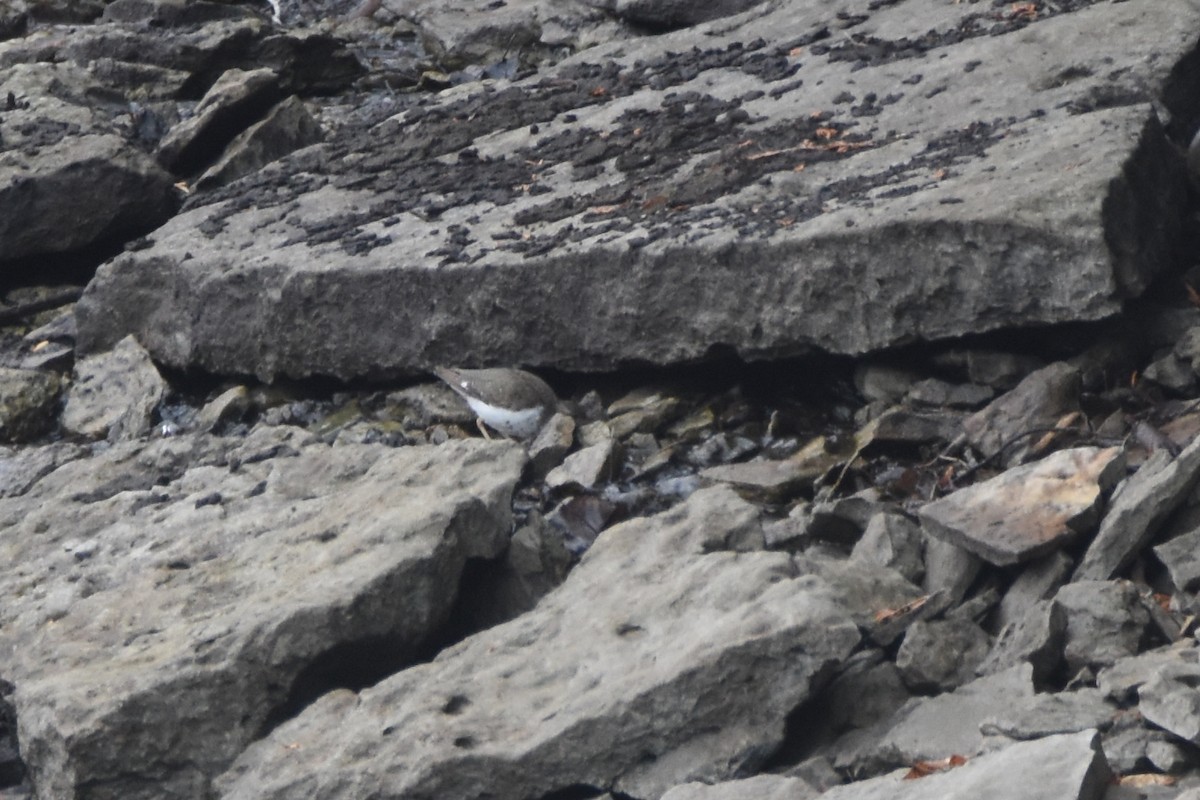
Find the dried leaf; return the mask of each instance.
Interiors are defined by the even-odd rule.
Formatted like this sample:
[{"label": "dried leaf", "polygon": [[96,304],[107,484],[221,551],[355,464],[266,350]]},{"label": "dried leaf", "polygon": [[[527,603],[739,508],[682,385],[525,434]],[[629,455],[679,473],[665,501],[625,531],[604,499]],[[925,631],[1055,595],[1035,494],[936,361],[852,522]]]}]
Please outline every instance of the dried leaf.
[{"label": "dried leaf", "polygon": [[874,618],[875,622],[879,623],[887,621],[902,615],[908,614],[919,609],[926,604],[932,595],[925,595],[896,608],[887,609],[883,609],[875,613]]},{"label": "dried leaf", "polygon": [[961,755],[955,754],[943,759],[917,762],[904,777],[904,780],[913,780],[922,778],[935,773],[944,771],[961,766],[967,763],[967,758]]},{"label": "dried leaf", "polygon": [[1151,786],[1171,786],[1175,785],[1177,779],[1173,776],[1156,773],[1142,773],[1138,774],[1121,775],[1117,780],[1118,785],[1127,787],[1136,788]]},{"label": "dried leaf", "polygon": [[1188,282],[1184,280],[1184,286],[1186,290],[1189,303],[1193,306],[1200,307],[1200,293]]}]

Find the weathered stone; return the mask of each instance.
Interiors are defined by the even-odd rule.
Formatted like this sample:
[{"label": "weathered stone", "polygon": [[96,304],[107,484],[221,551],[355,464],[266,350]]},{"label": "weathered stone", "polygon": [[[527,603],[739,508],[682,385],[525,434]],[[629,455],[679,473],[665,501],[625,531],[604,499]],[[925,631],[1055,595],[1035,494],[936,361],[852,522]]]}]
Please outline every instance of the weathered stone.
[{"label": "weathered stone", "polygon": [[754,777],[714,784],[688,783],[675,787],[662,796],[661,800],[747,800],[752,797],[761,800],[811,800],[821,795],[820,791],[801,778],[776,775],[762,775]]},{"label": "weathered stone", "polygon": [[1020,740],[1037,739],[1056,734],[1073,733],[1090,729],[1107,730],[1120,710],[1118,706],[1108,701],[1103,693],[1097,689],[1086,688],[1077,690],[1035,695],[1034,699],[1021,707],[1002,712],[983,721],[980,731],[985,734],[998,734]]},{"label": "weathered stone", "polygon": [[993,564],[1006,565],[1029,560],[1052,551],[1095,524],[1103,495],[1125,474],[1125,461],[1119,448],[1099,448],[1090,447],[1058,451],[1035,463],[1008,470],[987,481],[967,487],[921,508],[919,514],[923,526],[929,533],[973,552]]},{"label": "weathered stone", "polygon": [[[962,766],[908,780],[907,769],[888,775],[831,788],[820,796],[824,800],[951,800],[955,798],[976,798],[980,800],[1008,800],[1019,797],[1025,800],[1101,800],[1112,775],[1094,730],[1019,743],[969,760]],[[668,793],[662,800],[740,800],[744,798],[805,799],[804,786],[782,776],[762,776],[753,782],[740,781],[710,786],[687,784]]]},{"label": "weathered stone", "polygon": [[1034,697],[1030,666],[1023,666],[975,680],[950,693],[911,700],[894,715],[869,729],[849,733],[831,745],[835,765],[854,774],[875,774],[919,761],[941,759],[957,754],[970,758],[994,747],[995,742],[987,742],[979,727],[984,720],[1031,702]]},{"label": "weathered stone", "polygon": [[950,442],[960,433],[962,418],[952,411],[942,410],[936,413],[912,410],[902,407],[894,407],[886,411],[873,420],[870,426],[869,432],[872,442],[900,444],[919,444],[933,442]]},{"label": "weathered stone", "polygon": [[562,464],[565,456],[570,449],[575,430],[575,420],[569,414],[555,412],[534,438],[529,447],[529,455],[534,476],[544,477],[552,470]]},{"label": "weathered stone", "polygon": [[127,140],[91,97],[103,90],[86,72],[70,64],[21,64],[0,70],[0,99],[14,97],[14,107],[4,109],[0,161],[0,263],[30,256],[73,252],[90,246],[109,247],[113,241],[147,232],[166,221],[177,209],[173,178]]},{"label": "weathered stone", "polygon": [[1184,500],[1200,478],[1200,437],[1196,437],[1176,458],[1164,450],[1157,451],[1131,476],[1122,483],[1114,493],[1098,532],[1073,575],[1073,580],[1106,580],[1113,577],[1133,560],[1163,522]]},{"label": "weathered stone", "polygon": [[1193,370],[1191,364],[1172,352],[1165,355],[1146,366],[1143,372],[1144,378],[1168,389],[1182,393],[1195,389],[1197,376]]},{"label": "weathered stone", "polygon": [[884,659],[880,650],[868,650],[855,654],[847,663],[846,667],[822,694],[820,719],[813,722],[822,727],[824,735],[837,735],[851,729],[870,727],[889,717],[910,699],[911,693],[906,689],[896,665]]},{"label": "weathered stone", "polygon": [[700,474],[706,480],[730,484],[750,497],[768,501],[779,501],[791,498],[804,489],[808,489],[821,473],[794,459],[754,461],[714,466],[702,470]]},{"label": "weathered stone", "polygon": [[1200,527],[1190,532],[1171,539],[1153,548],[1154,553],[1167,569],[1177,591],[1194,592],[1200,584]]},{"label": "weathered stone", "polygon": [[1044,366],[1044,362],[1033,356],[1004,352],[971,349],[965,352],[963,356],[969,379],[973,382],[989,386],[1000,391],[1007,391],[1013,388],[1028,375]]},{"label": "weathered stone", "polygon": [[1136,654],[1149,624],[1149,614],[1143,606],[1136,587],[1125,581],[1084,581],[1067,584],[1056,593],[1054,601],[1065,609],[1067,617],[1063,654],[1069,670],[1074,673],[1085,667],[1097,668],[1111,665],[1123,657]]},{"label": "weathered stone", "polygon": [[828,501],[813,504],[809,511],[811,518],[808,532],[815,538],[838,543],[849,544],[856,542],[862,535],[869,523],[877,514],[893,510],[879,498],[879,493],[871,489],[857,494]]},{"label": "weathered stone", "polygon": [[618,444],[611,439],[584,448],[566,457],[562,464],[550,471],[545,480],[547,486],[551,488],[576,487],[590,489],[613,478],[618,456]]},{"label": "weathered stone", "polygon": [[1167,646],[1159,647],[1136,656],[1120,659],[1110,666],[1103,669],[1098,673],[1097,684],[1100,689],[1119,703],[1133,703],[1136,698],[1136,690],[1161,670],[1173,670],[1179,667],[1200,669],[1200,651],[1193,640],[1183,640]]},{"label": "weathered stone", "polygon": [[220,783],[224,798],[360,798],[367,795],[455,797],[489,792],[504,797],[538,796],[581,784],[634,796],[658,796],[675,784],[691,780],[718,781],[758,765],[782,740],[786,715],[810,695],[815,677],[844,659],[859,640],[855,626],[829,598],[827,581],[797,571],[786,553],[736,553],[714,549],[741,530],[760,527],[757,512],[723,487],[695,493],[686,503],[655,517],[631,520],[606,531],[561,586],[521,618],[470,637],[428,664],[413,667],[361,692],[355,700],[329,695],[249,749]]},{"label": "weathered stone", "polygon": [[900,400],[920,378],[918,374],[910,370],[885,364],[865,363],[856,367],[854,374],[854,386],[867,402],[881,402],[891,404]]},{"label": "weathered stone", "polygon": [[233,137],[260,119],[278,98],[280,77],[271,69],[264,68],[247,71],[239,69],[228,70],[220,76],[196,106],[191,116],[171,129],[158,148],[157,157],[162,164],[176,174],[185,175],[196,171],[220,153]]},{"label": "weathered stone", "polygon": [[57,410],[60,382],[57,375],[29,370],[0,369],[0,440],[10,442],[27,441],[45,432],[52,426]]},{"label": "weathered stone", "polygon": [[[727,348],[749,359],[820,349],[849,354],[1019,325],[1098,319],[1115,314],[1156,276],[1178,243],[1187,182],[1152,107],[1156,101],[1184,119],[1174,65],[1191,50],[1190,22],[1200,23],[1200,11],[1135,0],[996,22],[967,4],[913,8],[884,4],[866,10],[853,35],[890,43],[873,47],[818,36],[839,23],[838,10],[823,3],[765,4],[720,24],[587,49],[532,77],[461,87],[379,123],[346,123],[330,142],[286,157],[249,192],[213,193],[156,231],[149,245],[103,266],[79,306],[81,350],[101,350],[132,331],[163,364],[269,376],[385,377],[412,374],[453,355],[474,361],[595,370],[627,363],[678,363]],[[510,50],[541,40],[515,29],[491,28]],[[1104,70],[1077,70],[1077,51],[1106,61]],[[480,14],[493,25],[512,11],[506,7]],[[853,80],[855,103],[835,103]],[[1096,100],[1113,91],[1124,92],[1120,105]],[[897,68],[914,80],[897,91]],[[847,277],[865,290],[846,293]]]},{"label": "weathered stone", "polygon": [[957,604],[961,601],[979,573],[983,563],[977,555],[950,542],[937,538],[926,536],[923,549],[925,562],[924,587],[928,593],[942,592],[952,604]]},{"label": "weathered stone", "polygon": [[320,142],[323,138],[320,126],[308,111],[303,101],[293,95],[270,109],[262,120],[252,124],[230,141],[221,157],[196,180],[196,188],[208,189],[223,185],[253,172],[293,151]]},{"label": "weathered stone", "polygon": [[921,583],[925,570],[923,556],[924,538],[918,525],[900,514],[881,512],[872,516],[861,537],[851,552],[851,558],[863,560],[893,569],[915,584]]},{"label": "weathered stone", "polygon": [[165,394],[166,384],[146,352],[131,335],[118,343],[111,351],[90,356],[77,362],[62,417],[62,426],[67,431],[91,438],[135,439],[148,433],[152,422],[152,414]]},{"label": "weathered stone", "polygon": [[[0,611],[0,648],[15,694],[22,752],[40,796],[59,798],[207,796],[209,780],[280,715],[325,687],[365,678],[328,674],[330,654],[359,651],[355,669],[387,670],[410,658],[451,612],[459,574],[469,558],[496,557],[506,544],[511,526],[510,496],[525,458],[516,445],[470,441],[435,448],[329,447],[278,429],[238,440],[185,436],[111,447],[100,456],[68,462],[17,497],[0,501],[0,551],[9,567],[0,579],[7,602]],[[84,561],[63,547],[84,530],[97,544]]]},{"label": "weathered stone", "polygon": [[995,393],[991,387],[973,383],[955,384],[932,378],[919,382],[911,387],[906,395],[908,401],[916,404],[970,409],[979,407],[992,399]]},{"label": "weathered stone", "polygon": [[222,425],[237,421],[249,410],[251,402],[250,392],[246,386],[239,385],[226,390],[203,406],[197,414],[196,421],[196,428],[201,431],[212,432]]},{"label": "weathered stone", "polygon": [[1062,362],[1057,362],[1031,373],[1011,390],[965,420],[963,426],[971,443],[985,455],[991,456],[1006,448],[1003,462],[1009,464],[1018,463],[1039,435],[1031,435],[1021,440],[1021,435],[1037,430],[1052,428],[1063,415],[1078,409],[1080,378],[1079,369]]},{"label": "weathered stone", "polygon": [[1067,555],[1059,550],[1041,559],[1030,562],[1008,588],[1000,602],[996,621],[998,626],[1002,628],[1021,619],[1029,609],[1039,602],[1050,598],[1066,582],[1075,562]]},{"label": "weathered stone", "polygon": [[1175,663],[1163,667],[1138,688],[1139,710],[1147,720],[1186,741],[1200,745],[1200,670],[1200,666],[1193,664]]},{"label": "weathered stone", "polygon": [[1002,627],[990,652],[977,669],[980,675],[993,674],[1010,668],[1023,662],[1028,662],[1032,667],[1035,682],[1043,683],[1053,676],[1062,660],[1063,645],[1067,627],[1067,616],[1063,607],[1050,600],[1043,600],[1035,603],[1026,609],[1022,617]]},{"label": "weathered stone", "polygon": [[906,685],[916,691],[924,693],[950,691],[974,678],[976,669],[988,654],[991,643],[988,634],[970,620],[946,619],[926,622],[916,621],[908,628],[896,656],[896,665]]}]

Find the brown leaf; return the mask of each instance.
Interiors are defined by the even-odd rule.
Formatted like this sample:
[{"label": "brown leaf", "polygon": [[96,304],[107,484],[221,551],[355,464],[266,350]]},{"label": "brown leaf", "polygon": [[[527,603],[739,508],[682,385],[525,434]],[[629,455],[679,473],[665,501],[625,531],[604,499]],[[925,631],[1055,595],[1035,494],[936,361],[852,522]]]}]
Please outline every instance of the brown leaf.
[{"label": "brown leaf", "polygon": [[917,762],[904,776],[904,780],[913,780],[922,778],[935,773],[944,771],[961,766],[967,762],[967,758],[961,755],[955,754],[943,759]]},{"label": "brown leaf", "polygon": [[896,608],[884,609],[877,611],[874,615],[874,619],[876,623],[888,621],[898,616],[910,613],[919,609],[930,599],[931,595],[925,595]]},{"label": "brown leaf", "polygon": [[1118,776],[1117,781],[1118,785],[1127,787],[1138,788],[1150,786],[1173,786],[1176,782],[1176,778],[1172,776],[1158,773],[1141,773]]}]

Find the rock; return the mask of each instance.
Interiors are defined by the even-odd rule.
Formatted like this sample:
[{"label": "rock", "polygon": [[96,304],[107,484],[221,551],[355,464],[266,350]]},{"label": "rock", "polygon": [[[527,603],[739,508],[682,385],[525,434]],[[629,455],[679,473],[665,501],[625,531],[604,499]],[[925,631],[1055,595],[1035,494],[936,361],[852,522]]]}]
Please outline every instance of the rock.
[{"label": "rock", "polygon": [[998,734],[1021,740],[1038,739],[1056,734],[1073,733],[1091,729],[1107,730],[1119,712],[1119,707],[1107,700],[1102,692],[1096,689],[1086,688],[1077,690],[1036,695],[1032,701],[1022,707],[985,720],[981,725],[981,732],[985,734]]},{"label": "rock", "polygon": [[166,384],[146,352],[131,335],[122,340],[109,352],[90,356],[77,362],[62,417],[62,427],[69,432],[90,438],[108,438],[116,440],[130,440],[146,435],[150,430],[153,414],[166,392]]},{"label": "rock", "polygon": [[1198,528],[1190,532],[1171,539],[1153,548],[1154,553],[1167,569],[1176,591],[1193,593],[1200,585],[1200,530]]},{"label": "rock", "polygon": [[955,384],[932,378],[915,383],[908,391],[905,398],[908,402],[921,405],[971,409],[978,407],[990,401],[994,395],[994,391],[991,387],[975,383]]},{"label": "rock", "polygon": [[986,456],[992,456],[1007,446],[1003,461],[1007,464],[1019,463],[1023,455],[1040,436],[1032,435],[1023,439],[1017,438],[1022,434],[1036,430],[1052,428],[1067,413],[1078,409],[1080,385],[1080,374],[1077,368],[1058,361],[1031,373],[1011,390],[965,420],[963,427],[971,443]]},{"label": "rock", "polygon": [[[6,654],[6,677],[14,682],[22,752],[39,795],[56,798],[206,796],[210,782],[249,742],[319,692],[395,669],[444,623],[450,613],[460,572],[468,559],[496,557],[506,545],[511,524],[510,495],[525,459],[516,445],[470,441],[436,447],[328,446],[294,437],[294,429],[275,429],[238,440],[188,436],[113,446],[98,456],[70,462],[47,475],[21,496],[0,501],[5,527],[3,593],[12,600],[0,612],[0,646]],[[93,535],[99,547],[82,562],[62,546],[81,529]]]},{"label": "rock", "polygon": [[[398,796],[467,796],[485,790],[506,797],[532,796],[580,785],[636,796],[656,796],[687,780],[719,781],[760,764],[782,739],[786,714],[810,696],[817,676],[846,658],[859,639],[854,625],[828,596],[826,580],[797,572],[787,554],[764,552],[736,553],[720,550],[720,542],[759,527],[757,513],[726,488],[697,492],[680,506],[654,517],[630,520],[605,532],[561,586],[521,618],[470,637],[427,664],[410,668],[360,693],[355,702],[329,695],[252,747],[219,782],[222,798],[329,797]],[[528,713],[513,715],[514,702]]]},{"label": "rock", "polygon": [[945,758],[956,754],[970,758],[995,747],[995,743],[986,741],[979,728],[983,721],[1031,702],[1034,697],[1030,666],[1023,666],[967,683],[952,692],[932,697],[920,697],[910,700],[894,715],[869,729],[851,732],[831,745],[837,768],[859,775],[877,774],[901,766],[907,766],[919,761]]},{"label": "rock", "polygon": [[86,72],[70,64],[38,64],[6,66],[0,73],[0,103],[6,96],[22,99],[3,111],[3,157],[0,167],[0,264],[22,258],[110,247],[112,242],[140,235],[165,222],[178,208],[172,178],[124,137],[91,97],[104,91]]},{"label": "rock", "polygon": [[1194,390],[1196,386],[1196,374],[1189,363],[1174,353],[1169,353],[1147,365],[1143,372],[1143,377],[1163,387],[1179,393],[1186,393]]},{"label": "rock", "polygon": [[293,95],[270,109],[262,120],[251,125],[233,139],[218,160],[196,180],[197,189],[208,189],[225,184],[249,174],[295,150],[320,142],[323,137],[321,129],[300,99]]},{"label": "rock", "polygon": [[1200,669],[1200,665],[1176,663],[1163,667],[1138,688],[1139,710],[1148,721],[1193,744],[1200,744]]},{"label": "rock", "polygon": [[916,620],[908,629],[896,655],[896,665],[907,687],[915,691],[924,693],[950,691],[974,678],[976,669],[988,654],[991,644],[988,634],[970,620],[948,619],[925,622]]},{"label": "rock", "polygon": [[1136,654],[1149,624],[1149,615],[1143,605],[1136,589],[1130,582],[1084,581],[1067,584],[1056,593],[1054,601],[1065,608],[1067,621],[1063,652],[1068,669],[1072,674],[1085,667],[1101,667],[1111,665],[1123,657]]},{"label": "rock", "polygon": [[952,605],[961,602],[981,569],[983,562],[978,556],[952,543],[937,538],[926,536],[924,544],[925,567],[924,586],[928,593],[940,592],[945,594]]},{"label": "rock", "polygon": [[866,401],[891,404],[900,400],[921,379],[918,374],[910,370],[884,364],[868,362],[855,367],[854,378],[855,387]]},{"label": "rock", "polygon": [[562,464],[573,440],[575,429],[575,420],[568,414],[556,412],[546,423],[531,443],[529,449],[530,462],[534,475],[544,477],[552,470]]},{"label": "rock", "polygon": [[1052,679],[1062,661],[1063,646],[1067,629],[1067,615],[1064,607],[1050,600],[1042,600],[1031,605],[1021,617],[1001,628],[991,649],[976,671],[981,675],[995,674],[1026,662],[1032,666],[1035,683],[1044,684]]},{"label": "rock", "polygon": [[668,791],[660,800],[744,800],[749,797],[759,800],[810,800],[819,796],[822,792],[801,778],[776,775],[761,775],[755,777],[723,782],[712,785],[696,782],[680,785]]},{"label": "rock", "polygon": [[852,657],[843,670],[824,692],[819,700],[821,704],[821,718],[813,723],[823,728],[823,735],[837,735],[851,729],[869,727],[887,719],[911,698],[911,693],[906,689],[896,665],[883,659],[882,651],[865,650]]},{"label": "rock", "polygon": [[[1101,800],[1112,776],[1095,730],[1085,732],[1059,735],[1017,744],[969,760],[961,766],[922,776],[920,780],[907,780],[908,770],[832,788],[819,796],[824,800],[947,800],[951,798],[977,798],[981,800],[1001,800],[1018,797],[1028,800]],[[684,785],[666,794],[662,800],[733,800],[737,798],[807,798],[802,785],[795,796],[786,792],[798,790],[794,780],[778,776],[762,776],[752,787],[753,791],[738,793],[733,788],[751,788],[743,781],[708,787],[697,784]]]},{"label": "rock", "polygon": [[769,502],[782,502],[794,497],[802,491],[809,488],[822,472],[794,459],[764,460],[721,465],[705,468],[699,474],[705,480],[729,484],[751,498]]},{"label": "rock", "polygon": [[[867,9],[850,42],[814,35],[839,26],[838,9],[764,4],[722,23],[587,49],[533,76],[462,86],[382,120],[347,120],[327,143],[296,152],[239,191],[209,193],[155,232],[147,247],[116,257],[101,268],[78,307],[81,353],[102,350],[133,331],[163,365],[269,377],[384,378],[412,375],[452,354],[470,361],[591,370],[692,361],[725,350],[749,360],[810,351],[852,354],[1006,328],[1107,318],[1150,284],[1179,244],[1187,184],[1152,104],[1178,105],[1166,85],[1194,43],[1185,33],[1200,13],[1137,0],[1004,21],[979,16],[970,3],[915,12],[888,4]],[[421,15],[457,16],[469,5],[492,36],[491,50],[538,47],[532,9],[463,2],[413,12],[429,46],[440,37]],[[895,30],[933,32],[918,52],[937,46],[940,58],[929,64]],[[1079,51],[1111,64],[1063,82]],[[834,103],[853,79],[856,103]],[[405,287],[405,309],[394,306],[397,286]],[[1097,99],[1123,91],[1119,105]],[[845,292],[848,274],[863,291]],[[1042,264],[1059,264],[1052,281]],[[791,269],[803,251],[805,270]]]},{"label": "rock", "polygon": [[1029,563],[1009,587],[1001,600],[997,615],[997,625],[1002,628],[1021,619],[1028,610],[1039,602],[1053,596],[1060,586],[1066,582],[1075,563],[1066,553],[1056,552],[1041,559]]},{"label": "rock", "polygon": [[279,97],[279,76],[269,68],[252,70],[229,69],[219,77],[196,106],[191,116],[171,129],[158,147],[158,161],[177,175],[186,175],[196,172],[219,154],[232,138],[261,118]]},{"label": "rock", "polygon": [[1097,448],[1091,447],[1058,451],[1035,463],[1010,469],[991,479],[965,488],[921,508],[919,514],[924,529],[931,534],[971,551],[992,564],[1004,566],[1033,559],[1055,550],[1074,537],[1096,524],[1103,495],[1125,474],[1125,461],[1119,448]]},{"label": "rock", "polygon": [[925,569],[923,557],[924,539],[919,526],[903,515],[881,512],[871,517],[860,539],[855,543],[850,558],[863,560],[893,569],[912,582],[919,585],[924,575]]},{"label": "rock", "polygon": [[1136,690],[1162,670],[1173,670],[1180,665],[1191,667],[1200,664],[1200,652],[1194,641],[1184,640],[1150,650],[1136,656],[1118,659],[1114,664],[1101,670],[1097,677],[1097,686],[1118,703],[1129,704],[1136,701]]},{"label": "rock", "polygon": [[1028,375],[1044,366],[1044,362],[1033,356],[1004,352],[973,349],[960,353],[969,378],[972,382],[988,386],[1000,391],[1007,391],[1013,388]]},{"label": "rock", "polygon": [[238,421],[249,409],[251,405],[251,397],[247,386],[238,385],[226,390],[203,406],[197,414],[196,423],[196,429],[205,432],[214,432],[222,425]]},{"label": "rock", "polygon": [[28,441],[47,431],[53,424],[57,409],[61,381],[54,374],[28,370],[0,369],[0,440],[10,442]]},{"label": "rock", "polygon": [[1176,458],[1164,450],[1157,451],[1132,475],[1117,488],[1098,531],[1073,575],[1073,581],[1108,580],[1127,566],[1156,532],[1160,524],[1182,503],[1200,477],[1200,437],[1196,437]]},{"label": "rock", "polygon": [[546,474],[545,484],[552,489],[573,487],[587,489],[594,488],[613,479],[618,457],[616,441],[611,439],[584,448],[566,457],[563,463]]},{"label": "rock", "polygon": [[901,407],[896,407],[887,410],[872,421],[868,430],[862,433],[870,437],[873,442],[900,444],[920,444],[932,442],[949,442],[959,434],[962,419],[953,412],[942,410],[936,413],[921,412]]},{"label": "rock", "polygon": [[892,570],[863,562],[821,554],[814,548],[795,556],[795,563],[802,572],[818,575],[826,581],[830,592],[840,606],[847,610],[853,620],[880,646],[889,646],[915,620],[922,618],[921,612],[935,613],[939,610],[926,608],[926,599],[920,589]]},{"label": "rock", "polygon": [[810,518],[809,533],[815,538],[842,544],[852,544],[860,538],[871,520],[878,514],[891,510],[872,489],[851,496],[815,503],[809,509]]}]

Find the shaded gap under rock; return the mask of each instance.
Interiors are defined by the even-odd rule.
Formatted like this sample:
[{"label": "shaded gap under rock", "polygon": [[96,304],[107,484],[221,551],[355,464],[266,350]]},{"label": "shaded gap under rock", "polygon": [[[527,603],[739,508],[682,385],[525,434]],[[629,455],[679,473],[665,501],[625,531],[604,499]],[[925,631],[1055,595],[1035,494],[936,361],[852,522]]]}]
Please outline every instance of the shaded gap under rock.
[{"label": "shaded gap under rock", "polygon": [[0,294],[18,287],[33,286],[52,286],[56,285],[81,286],[87,284],[94,276],[99,266],[124,251],[128,243],[149,232],[149,228],[145,230],[132,231],[92,242],[82,249],[63,253],[37,253],[0,263]]},{"label": "shaded gap under rock", "polygon": [[507,620],[504,604],[497,602],[498,588],[504,579],[503,556],[495,560],[468,558],[461,573],[454,603],[445,619],[421,642],[406,642],[393,637],[376,636],[337,645],[314,658],[294,679],[285,700],[269,712],[253,739],[264,738],[277,727],[297,715],[320,697],[336,689],[362,690],[412,666],[429,662],[443,650],[484,629]]},{"label": "shaded gap under rock", "polygon": [[19,753],[16,711],[10,700],[14,689],[12,684],[0,678],[0,789],[18,786],[24,779],[27,771]]},{"label": "shaded gap under rock", "polygon": [[587,800],[608,794],[614,798],[624,798],[626,795],[611,794],[600,788],[584,784],[576,784],[541,795],[537,800]]},{"label": "shaded gap under rock", "polygon": [[[816,753],[821,746],[836,739],[843,731],[832,730],[824,722],[830,718],[832,699],[825,690],[840,673],[850,657],[846,661],[836,665],[827,665],[814,675],[811,684],[812,688],[806,699],[786,715],[784,735],[778,746],[764,760],[757,770],[758,773],[779,772],[795,766]],[[894,653],[888,657],[894,660]]]}]

